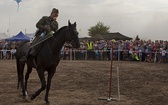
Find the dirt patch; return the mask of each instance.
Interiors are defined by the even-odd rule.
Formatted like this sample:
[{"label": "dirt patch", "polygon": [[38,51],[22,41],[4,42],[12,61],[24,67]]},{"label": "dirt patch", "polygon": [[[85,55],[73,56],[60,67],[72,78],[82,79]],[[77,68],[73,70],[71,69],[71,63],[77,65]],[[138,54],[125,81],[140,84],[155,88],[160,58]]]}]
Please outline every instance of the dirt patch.
[{"label": "dirt patch", "polygon": [[[113,62],[114,68],[113,67],[112,90],[112,97],[117,97],[117,81],[116,70],[117,66],[119,67],[120,81],[120,89],[121,101],[113,101],[109,102],[102,100],[97,99],[101,97],[107,98],[108,96],[109,85],[110,67],[111,61],[68,61],[62,60],[57,68],[57,71],[55,75],[52,80],[52,85],[50,91],[49,99],[52,105],[113,105],[166,105],[168,102],[168,68],[168,64],[153,63],[135,62],[119,62],[117,61]],[[15,60],[0,60],[1,73],[0,74],[0,104],[3,105],[44,105],[45,101],[44,100],[45,91],[40,94],[35,100],[31,101],[27,101],[22,99],[19,95],[21,94],[21,90],[17,90],[17,77]],[[28,83],[28,94],[33,94],[39,87],[40,89],[40,84],[39,79],[35,70],[34,69],[30,76]]]}]

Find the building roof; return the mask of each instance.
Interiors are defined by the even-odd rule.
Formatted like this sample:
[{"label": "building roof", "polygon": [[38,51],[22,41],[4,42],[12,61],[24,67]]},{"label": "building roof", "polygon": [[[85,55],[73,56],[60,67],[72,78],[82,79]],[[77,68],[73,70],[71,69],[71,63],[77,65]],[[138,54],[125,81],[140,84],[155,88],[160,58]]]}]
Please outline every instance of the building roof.
[{"label": "building roof", "polygon": [[91,40],[113,40],[111,39],[120,40],[131,40],[132,38],[124,35],[118,32],[114,32],[116,33],[108,33],[104,35],[96,35],[92,37],[91,36]]},{"label": "building roof", "polygon": [[105,35],[103,35],[105,39],[112,40],[110,39],[121,40],[132,40],[132,38],[122,34],[118,32],[114,33],[108,33]]}]

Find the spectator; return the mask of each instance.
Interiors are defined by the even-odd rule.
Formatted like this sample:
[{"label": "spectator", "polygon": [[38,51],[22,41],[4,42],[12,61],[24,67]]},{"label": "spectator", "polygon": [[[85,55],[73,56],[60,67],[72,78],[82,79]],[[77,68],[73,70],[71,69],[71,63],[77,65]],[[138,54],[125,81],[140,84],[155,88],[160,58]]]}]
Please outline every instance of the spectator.
[{"label": "spectator", "polygon": [[161,63],[164,63],[166,59],[166,52],[165,48],[161,48]]},{"label": "spectator", "polygon": [[12,48],[11,51],[11,56],[13,60],[15,58],[16,48]]},{"label": "spectator", "polygon": [[81,55],[81,60],[85,60],[86,50],[86,45],[85,47],[84,43],[81,43],[80,47]]},{"label": "spectator", "polygon": [[90,40],[88,40],[87,44],[86,42],[87,50],[87,56],[88,60],[91,59],[89,60],[93,60],[94,55],[93,48],[93,42]]}]

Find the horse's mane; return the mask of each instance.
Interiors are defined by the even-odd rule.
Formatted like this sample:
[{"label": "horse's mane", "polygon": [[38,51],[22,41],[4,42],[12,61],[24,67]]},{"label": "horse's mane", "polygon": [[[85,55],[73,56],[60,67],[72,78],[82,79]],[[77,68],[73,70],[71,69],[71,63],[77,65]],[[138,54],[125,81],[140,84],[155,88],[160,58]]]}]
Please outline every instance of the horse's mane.
[{"label": "horse's mane", "polygon": [[61,31],[65,28],[69,26],[64,26],[62,27],[56,32],[57,34],[61,32],[59,31]]}]

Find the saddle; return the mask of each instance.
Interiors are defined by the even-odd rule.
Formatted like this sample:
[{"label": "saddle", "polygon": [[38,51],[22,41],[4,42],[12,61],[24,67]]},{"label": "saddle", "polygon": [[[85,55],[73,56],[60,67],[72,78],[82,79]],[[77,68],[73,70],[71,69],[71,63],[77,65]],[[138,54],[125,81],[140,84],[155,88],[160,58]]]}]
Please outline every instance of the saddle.
[{"label": "saddle", "polygon": [[42,46],[43,46],[45,41],[54,35],[52,34],[54,33],[48,33],[48,34],[42,37],[40,35],[35,37],[35,38],[32,42],[30,48],[29,55],[30,55],[34,57],[35,57],[40,50]]}]

